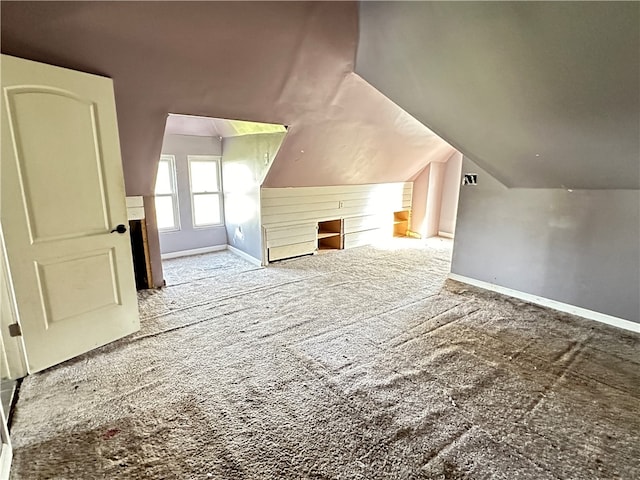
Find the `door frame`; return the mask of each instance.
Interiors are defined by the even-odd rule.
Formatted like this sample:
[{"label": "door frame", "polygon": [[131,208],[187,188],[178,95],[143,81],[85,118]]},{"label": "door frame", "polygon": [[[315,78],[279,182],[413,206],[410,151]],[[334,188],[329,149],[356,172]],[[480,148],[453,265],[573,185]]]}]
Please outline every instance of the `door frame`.
[{"label": "door frame", "polygon": [[0,224],[0,346],[2,350],[2,361],[6,361],[7,367],[8,378],[13,380],[24,377],[29,373],[28,371],[25,351],[21,336],[13,337],[9,336],[9,325],[16,323],[20,323],[18,318],[16,305],[11,284],[11,278],[6,257],[6,253],[4,245],[2,227]]},{"label": "door frame", "polygon": [[[6,272],[2,236],[2,232],[0,228],[0,314],[1,318],[0,335],[0,362],[7,362],[6,369],[9,376],[18,375],[21,377],[26,375],[26,362],[24,358],[16,357],[19,351],[23,355],[22,343],[18,337],[10,337],[7,335],[2,335],[5,325],[9,325],[15,317],[12,315],[14,311],[13,305],[4,305],[7,303],[12,303]],[[11,464],[13,453],[8,429],[7,420],[8,411],[6,415],[1,401],[0,404],[0,480],[8,480],[9,478]],[[19,348],[7,350],[6,345],[15,346],[19,345]],[[6,370],[3,365],[3,372]]]},{"label": "door frame", "polygon": [[8,480],[9,478],[11,464],[13,453],[8,430],[6,418],[0,401],[0,480]]}]

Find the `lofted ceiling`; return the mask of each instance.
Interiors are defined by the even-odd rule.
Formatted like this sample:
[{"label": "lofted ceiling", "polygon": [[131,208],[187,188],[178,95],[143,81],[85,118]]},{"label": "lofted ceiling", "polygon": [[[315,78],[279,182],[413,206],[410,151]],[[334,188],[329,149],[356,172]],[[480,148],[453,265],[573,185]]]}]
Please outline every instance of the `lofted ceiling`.
[{"label": "lofted ceiling", "polygon": [[356,2],[54,2],[1,2],[1,48],[3,53],[113,78],[127,193],[131,195],[151,195],[168,113],[272,123],[288,125],[288,133],[264,184],[272,187],[376,183],[408,180],[430,161],[446,161],[454,149],[353,72],[358,35],[358,8]]},{"label": "lofted ceiling", "polygon": [[507,186],[585,189],[640,189],[640,2],[362,2],[360,6],[360,27],[356,72],[407,111],[444,138]]},{"label": "lofted ceiling", "polygon": [[223,138],[257,134],[282,133],[286,133],[286,127],[282,125],[226,119],[192,116],[176,114],[169,114],[166,121],[165,130],[165,134],[216,137]]}]

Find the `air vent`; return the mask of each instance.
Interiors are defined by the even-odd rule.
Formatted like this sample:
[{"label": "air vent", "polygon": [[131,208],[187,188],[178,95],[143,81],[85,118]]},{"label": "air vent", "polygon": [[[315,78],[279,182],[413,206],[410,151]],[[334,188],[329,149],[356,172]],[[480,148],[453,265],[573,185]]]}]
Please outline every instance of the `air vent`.
[{"label": "air vent", "polygon": [[463,181],[462,185],[477,185],[477,174],[464,174]]}]

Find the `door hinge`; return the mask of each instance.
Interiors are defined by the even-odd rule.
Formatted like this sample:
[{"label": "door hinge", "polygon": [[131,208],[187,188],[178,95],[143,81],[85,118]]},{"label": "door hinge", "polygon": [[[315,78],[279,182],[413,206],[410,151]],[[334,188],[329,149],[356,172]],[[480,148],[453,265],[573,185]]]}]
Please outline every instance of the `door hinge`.
[{"label": "door hinge", "polygon": [[19,324],[17,323],[13,323],[8,326],[9,332],[10,337],[14,337],[21,336],[22,334],[21,328]]}]

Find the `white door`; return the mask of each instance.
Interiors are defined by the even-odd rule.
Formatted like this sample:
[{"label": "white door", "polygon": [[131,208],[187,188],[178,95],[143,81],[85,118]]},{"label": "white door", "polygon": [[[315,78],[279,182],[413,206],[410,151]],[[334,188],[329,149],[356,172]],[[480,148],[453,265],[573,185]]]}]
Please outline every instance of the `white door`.
[{"label": "white door", "polygon": [[39,371],[131,333],[139,329],[139,321],[129,233],[112,232],[119,224],[128,226],[113,87],[110,79],[2,55],[1,59],[2,111],[2,154],[0,164],[0,216],[10,278],[25,349],[29,373]]}]

